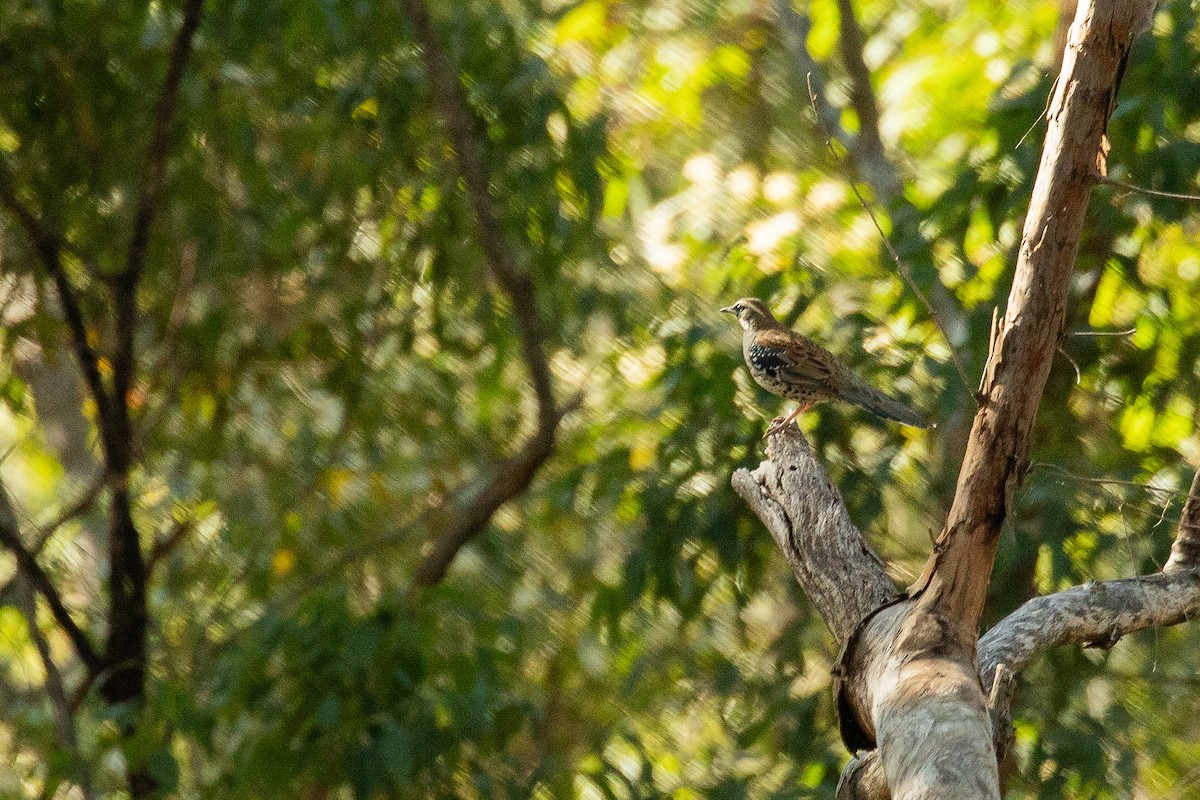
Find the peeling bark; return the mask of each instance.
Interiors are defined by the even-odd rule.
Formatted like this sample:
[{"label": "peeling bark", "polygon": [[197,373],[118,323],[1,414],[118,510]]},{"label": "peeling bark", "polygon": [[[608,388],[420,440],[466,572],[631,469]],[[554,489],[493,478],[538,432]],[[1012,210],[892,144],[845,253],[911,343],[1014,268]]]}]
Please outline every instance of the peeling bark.
[{"label": "peeling bark", "polygon": [[1081,235],[1089,191],[1096,182],[1105,132],[1132,41],[1150,24],[1153,2],[1082,1],[1070,34],[1062,68],[1048,112],[1049,123],[1007,309],[984,379],[984,403],[975,420],[952,508],[923,573],[911,590],[928,608],[940,608],[973,627],[979,622],[1002,526],[1011,497],[1024,476],[1034,418],[1063,329],[1070,278]]}]

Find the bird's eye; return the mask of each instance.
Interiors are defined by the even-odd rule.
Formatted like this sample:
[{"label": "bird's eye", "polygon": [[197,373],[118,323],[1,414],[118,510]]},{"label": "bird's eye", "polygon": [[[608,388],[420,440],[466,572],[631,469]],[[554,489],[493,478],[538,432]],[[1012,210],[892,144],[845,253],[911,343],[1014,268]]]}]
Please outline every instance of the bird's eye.
[{"label": "bird's eye", "polygon": [[739,303],[734,305],[734,309],[735,313],[739,313],[740,314],[743,310],[743,306]]}]

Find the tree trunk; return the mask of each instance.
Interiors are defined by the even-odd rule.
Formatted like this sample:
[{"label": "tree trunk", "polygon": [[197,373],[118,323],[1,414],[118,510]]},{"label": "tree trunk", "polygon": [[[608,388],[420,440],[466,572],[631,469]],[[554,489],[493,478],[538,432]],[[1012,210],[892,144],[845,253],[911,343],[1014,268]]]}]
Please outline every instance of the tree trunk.
[{"label": "tree trunk", "polygon": [[[977,632],[1003,522],[1013,495],[1027,468],[1031,434],[1037,409],[1063,329],[1069,285],[1091,188],[1104,173],[1105,133],[1132,42],[1150,24],[1153,2],[1083,1],[1079,6],[1048,112],[1048,129],[1007,308],[985,371],[981,406],[974,422],[951,511],[922,574],[905,599],[895,602],[877,581],[882,569],[847,518],[839,496],[799,432],[790,426],[770,437],[767,461],[753,473],[737,471],[732,482],[780,543],[801,583],[844,649],[834,678],[843,737],[850,749],[875,749],[875,754],[854,760],[845,776],[838,797],[915,799],[1000,798],[997,751],[1006,749],[1011,736],[1008,712],[1014,672],[1047,647],[1075,639],[1060,625],[1057,638],[1030,632],[1029,615],[1045,621],[1048,608],[1025,607],[1023,625],[1006,628],[1025,644],[1023,655],[992,642],[985,680],[981,680],[977,652]],[[1120,610],[1100,603],[1087,616],[1125,632],[1134,621],[1113,616]],[[866,587],[875,607],[844,590],[848,583]],[[838,561],[833,554],[860,547],[861,557]],[[1158,607],[1139,621],[1170,619]],[[1173,575],[1138,580],[1174,581]],[[1200,602],[1200,590],[1184,596]],[[1069,628],[1074,634],[1096,626]]]}]

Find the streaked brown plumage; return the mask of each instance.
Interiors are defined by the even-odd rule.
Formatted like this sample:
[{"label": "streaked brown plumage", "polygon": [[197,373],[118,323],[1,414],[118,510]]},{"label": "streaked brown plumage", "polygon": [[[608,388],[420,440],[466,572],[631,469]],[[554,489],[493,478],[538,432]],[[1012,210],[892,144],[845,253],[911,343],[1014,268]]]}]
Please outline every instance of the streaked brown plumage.
[{"label": "streaked brown plumage", "polygon": [[896,399],[869,384],[855,374],[831,353],[802,335],[787,328],[777,321],[763,302],[755,298],[744,298],[720,311],[734,314],[744,329],[743,354],[751,375],[759,385],[776,395],[797,401],[800,405],[780,423],[780,427],[789,423],[801,412],[824,400],[839,399],[858,406],[880,417],[916,427],[930,427],[930,423],[921,415]]}]

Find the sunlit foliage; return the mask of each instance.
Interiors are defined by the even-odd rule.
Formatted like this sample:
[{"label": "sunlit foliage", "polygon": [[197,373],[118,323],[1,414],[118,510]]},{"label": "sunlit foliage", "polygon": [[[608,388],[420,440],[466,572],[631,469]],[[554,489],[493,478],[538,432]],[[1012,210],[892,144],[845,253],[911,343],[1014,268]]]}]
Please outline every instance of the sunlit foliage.
[{"label": "sunlit foliage", "polygon": [[[884,148],[904,190],[895,198],[857,182],[921,293],[905,283],[848,181],[859,166],[816,125],[805,74],[774,5],[760,0],[431,2],[447,56],[460,72],[508,249],[534,279],[560,395],[582,391],[582,407],[565,418],[556,451],[525,496],[501,509],[436,588],[412,591],[412,572],[455,508],[534,423],[512,305],[488,280],[466,196],[407,20],[392,2],[211,2],[187,69],[139,306],[134,513],[153,558],[150,676],[141,740],[120,740],[114,712],[83,687],[70,743],[57,727],[49,682],[14,581],[0,598],[0,795],[74,798],[87,774],[98,798],[119,796],[123,754],[146,759],[164,792],[186,797],[830,798],[843,760],[828,687],[834,644],[795,585],[774,543],[727,485],[733,468],[758,463],[766,422],[783,407],[752,384],[740,365],[739,334],[716,309],[745,294],[766,298],[790,322],[940,421],[934,432],[913,432],[834,405],[804,415],[800,423],[900,584],[915,576],[950,501],[974,401],[950,355],[976,380],[985,358],[993,309],[1004,301],[1040,150],[1041,114],[1062,46],[1057,2],[856,2]],[[1101,184],[1093,194],[1067,320],[1070,336],[1047,384],[1029,473],[1000,548],[989,620],[1038,592],[1157,568],[1200,451],[1200,207]],[[174,4],[68,2],[0,5],[0,160],[24,200],[74,245],[67,263],[101,354],[113,347],[104,282],[125,251],[149,116],[179,14]],[[1200,634],[1185,626],[1133,637],[1110,651],[1055,651],[1026,676],[1018,699],[1016,798],[1182,798],[1196,795]],[[98,474],[94,422],[50,282],[15,218],[1,214],[0,469],[30,541],[90,491]],[[1170,0],[1134,49],[1110,131],[1109,175],[1135,185],[1195,194],[1200,167],[1200,32],[1192,3]],[[104,493],[49,537],[40,557],[86,630],[104,624]],[[847,132],[858,130],[834,0],[796,6],[811,24],[803,43]],[[33,615],[71,691],[81,671],[45,608]],[[932,298],[948,342],[919,295]]]}]

